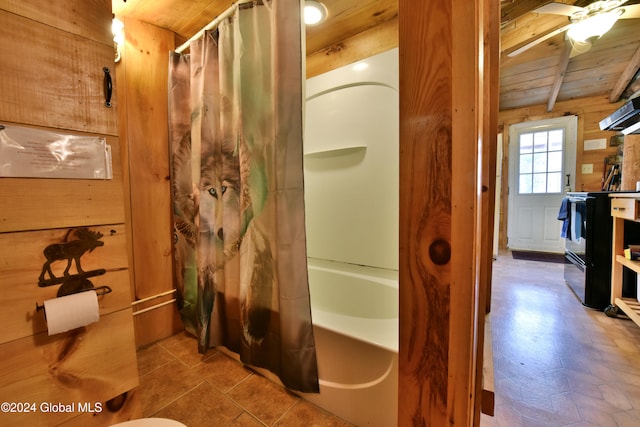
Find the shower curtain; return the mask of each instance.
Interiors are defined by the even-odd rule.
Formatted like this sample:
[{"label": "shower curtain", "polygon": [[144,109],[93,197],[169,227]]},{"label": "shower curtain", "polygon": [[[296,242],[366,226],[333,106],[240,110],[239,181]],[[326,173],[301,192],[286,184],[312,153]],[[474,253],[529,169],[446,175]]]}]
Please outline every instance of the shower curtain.
[{"label": "shower curtain", "polygon": [[179,306],[186,330],[197,336],[199,352],[204,353],[209,347],[221,345],[239,354],[242,362],[270,370],[278,376],[286,387],[305,392],[318,392],[317,364],[310,312],[304,219],[302,152],[302,66],[300,0],[264,0],[242,5],[216,28],[190,44],[189,55],[171,53],[169,68],[169,114],[174,222],[174,257]]}]

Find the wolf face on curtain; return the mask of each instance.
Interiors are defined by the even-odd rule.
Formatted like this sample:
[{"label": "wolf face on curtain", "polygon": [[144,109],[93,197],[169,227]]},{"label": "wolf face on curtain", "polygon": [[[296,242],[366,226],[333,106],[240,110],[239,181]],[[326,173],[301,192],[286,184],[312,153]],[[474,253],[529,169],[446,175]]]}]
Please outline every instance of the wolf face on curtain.
[{"label": "wolf face on curtain", "polygon": [[222,345],[239,354],[244,363],[268,369],[277,374],[286,387],[305,392],[318,392],[317,365],[310,310],[305,238],[302,153],[302,66],[300,0],[266,0],[238,6],[230,18],[223,20],[216,31],[206,32],[202,38],[191,43],[189,55],[171,54],[169,68],[169,123],[172,170],[172,194],[174,214],[174,259],[180,309],[186,330],[197,336],[199,352],[204,353],[212,346]]}]

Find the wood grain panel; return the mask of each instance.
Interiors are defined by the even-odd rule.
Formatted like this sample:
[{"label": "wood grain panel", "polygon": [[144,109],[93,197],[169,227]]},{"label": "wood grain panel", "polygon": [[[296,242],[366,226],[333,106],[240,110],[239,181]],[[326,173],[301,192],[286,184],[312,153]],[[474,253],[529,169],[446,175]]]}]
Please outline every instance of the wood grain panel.
[{"label": "wood grain panel", "polygon": [[[118,16],[125,15],[129,18],[152,23],[158,27],[170,29],[184,38],[188,39],[234,3],[232,0],[190,0],[179,5],[173,0],[155,0],[151,1],[113,1],[113,12]],[[177,9],[181,13],[176,13]]]},{"label": "wood grain panel", "polygon": [[505,88],[506,91],[515,90],[532,87],[531,82],[534,78],[538,79],[540,84],[547,86],[553,82],[553,77],[555,74],[555,68],[557,65],[557,61],[552,61],[554,62],[542,67],[529,70],[527,69],[520,73],[513,73],[502,75],[500,79],[500,85]]},{"label": "wood grain panel", "polygon": [[[557,28],[565,26],[568,24],[566,16],[547,14],[543,15],[539,14],[527,14],[506,25],[502,32],[501,45],[502,52],[510,52],[518,48],[527,43],[531,40],[548,33]],[[549,43],[548,39],[547,41],[542,43]]]},{"label": "wood grain panel", "polygon": [[[112,149],[114,180],[44,179],[0,178],[0,286],[0,317],[4,326],[0,335],[0,397],[1,401],[29,402],[35,405],[36,412],[17,414],[2,414],[1,425],[57,425],[74,418],[99,419],[92,414],[80,414],[99,403],[105,402],[136,387],[138,380],[131,301],[124,213],[123,182],[117,126],[116,109],[104,107],[103,66],[113,67],[114,52],[110,34],[110,0],[68,0],[63,2],[21,1],[7,0],[0,7],[0,43],[3,53],[0,63],[0,122],[23,126],[35,126],[64,133],[78,133],[105,136]],[[81,263],[84,270],[107,268],[106,274],[90,279],[95,286],[109,285],[113,292],[99,298],[100,319],[97,323],[62,334],[48,337],[42,311],[36,311],[36,304],[53,297],[59,286],[39,288],[37,283],[45,258],[43,251],[48,244],[59,243],[66,237],[66,227],[87,226],[102,233],[104,245],[82,256]],[[140,405],[129,405],[122,418],[135,418],[141,415]],[[71,411],[45,412],[50,404],[74,405]],[[57,262],[52,265],[56,275],[61,275],[66,263]],[[70,273],[76,273],[76,265],[71,265]],[[103,420],[117,419],[106,415]]]},{"label": "wood grain panel", "polygon": [[[133,255],[134,289],[134,299],[140,299],[155,295],[173,288],[172,238],[173,234],[171,218],[169,151],[167,126],[157,126],[158,122],[166,124],[168,115],[167,106],[168,52],[174,48],[174,35],[169,31],[131,19],[126,19],[125,24],[131,33],[136,35],[135,39],[128,41],[123,60],[124,68],[117,71],[123,77],[126,105],[122,138],[128,161]],[[171,335],[182,328],[176,310],[160,309],[157,313],[142,315],[136,322],[137,345],[143,345]],[[162,320],[160,312],[170,317]]]},{"label": "wood grain panel", "polygon": [[507,26],[507,24],[535,9],[549,2],[548,0],[520,0],[516,2],[501,2],[500,7],[500,17],[498,21],[503,26]]},{"label": "wood grain panel", "polygon": [[5,11],[0,9],[0,49],[3,53],[0,59],[0,92],[3,98],[0,104],[0,120],[88,132],[117,136],[117,120],[115,108],[105,108],[103,66],[113,68],[114,47],[93,41]]},{"label": "wood grain panel", "polygon": [[327,9],[332,23],[330,30],[326,25],[306,26],[306,35],[307,39],[306,48],[307,55],[325,48],[330,45],[334,44],[334,41],[347,39],[397,17],[398,13],[398,0],[360,0],[356,2],[352,2],[341,0],[322,0]]},{"label": "wood grain panel", "polygon": [[512,63],[509,67],[505,67],[500,71],[501,92],[506,95],[511,89],[503,88],[503,80],[505,85],[526,82],[526,86],[531,87],[535,87],[539,85],[534,84],[535,78],[545,78],[555,73],[555,68],[559,63],[561,50],[558,45],[547,49],[549,52],[549,56],[521,63]]},{"label": "wood grain panel", "polygon": [[[451,13],[445,2],[421,2],[419,8],[400,0],[399,47],[404,54],[400,56],[400,225],[399,304],[401,312],[399,334],[399,390],[403,390],[403,398],[399,400],[399,425],[446,425],[449,334],[450,278],[449,252],[451,235],[451,97],[451,39],[442,39],[440,43],[432,43],[439,35],[451,34],[445,28],[450,25]],[[434,26],[430,24],[419,17],[432,17]],[[430,252],[440,256],[436,263],[431,259]],[[434,64],[427,68],[422,64]],[[412,11],[404,15],[403,10]],[[439,102],[428,102],[436,98]]]},{"label": "wood grain panel", "polygon": [[624,155],[622,163],[622,184],[620,190],[623,191],[636,191],[636,182],[640,181],[640,135],[631,134],[624,137]]},{"label": "wood grain panel", "polygon": [[394,18],[363,32],[337,43],[324,48],[306,56],[306,77],[309,78],[332,70],[393,48],[398,47],[398,18]]},{"label": "wood grain panel", "polygon": [[[107,136],[107,142],[112,148],[114,178],[109,180],[57,179],[23,178],[1,178],[0,193],[0,200],[10,200],[11,204],[3,203],[0,207],[0,232],[46,229],[60,227],[70,227],[99,224],[113,224],[124,223],[124,203],[122,173],[120,165],[120,154],[118,138]],[[0,102],[0,110],[4,103]]]},{"label": "wood grain panel", "polygon": [[106,45],[113,45],[110,25],[111,15],[111,0],[73,0],[44,2],[37,0],[4,0],[0,8],[16,14],[53,27],[97,41]]},{"label": "wood grain panel", "polygon": [[5,200],[11,200],[12,206],[4,205],[0,211],[0,232],[7,232],[19,230],[31,230],[44,229],[52,227],[68,227],[86,225],[92,225],[98,223],[124,223],[124,213],[122,203],[122,189],[117,181],[87,180],[65,180],[65,181],[42,179],[24,179],[2,178],[2,186],[0,186],[0,199]]},{"label": "wood grain panel", "polygon": [[[593,43],[589,50],[570,59],[557,96],[559,101],[609,94],[614,87],[639,44],[637,36],[640,26],[640,20],[629,19],[618,21],[611,30]],[[565,34],[561,33],[515,57],[503,56],[501,65],[501,109],[511,109],[529,105],[546,104],[549,100],[550,90],[547,73],[554,70],[561,55]],[[561,16],[528,14],[502,28],[502,49],[508,51],[520,41],[532,39],[556,19],[567,19]],[[556,65],[551,63],[556,60]]]},{"label": "wood grain panel", "polygon": [[[2,264],[0,271],[0,293],[4,296],[0,300],[0,323],[6,326],[0,331],[0,344],[47,330],[43,312],[35,310],[35,303],[41,304],[47,299],[55,298],[60,285],[38,287],[38,281],[45,259],[43,249],[50,244],[64,242],[67,229],[58,229],[30,232],[0,233],[0,257]],[[81,265],[84,271],[107,269],[106,274],[90,278],[95,287],[105,285],[109,286],[113,292],[99,298],[99,304],[101,316],[130,306],[130,291],[126,245],[126,238],[123,225],[89,227],[92,231],[102,232],[104,245],[84,254],[81,258]],[[61,277],[67,261],[56,261],[51,265],[55,275]],[[70,274],[77,274],[76,266],[74,262],[69,270]]]},{"label": "wood grain panel", "polygon": [[[36,405],[37,411],[25,413],[2,413],[2,425],[56,425],[80,415],[80,403],[94,404],[108,400],[138,386],[138,377],[131,309],[126,309],[105,316],[97,323],[70,332],[49,337],[46,332],[0,345],[0,358],[3,362],[0,366],[0,402],[28,402]],[[71,412],[46,412],[40,408],[46,409],[48,403],[75,405]]]},{"label": "wood grain panel", "polygon": [[497,161],[499,84],[499,64],[500,30],[499,24],[500,6],[490,0],[484,0],[484,54],[483,92],[484,96],[483,115],[482,156],[482,191],[480,241],[479,287],[478,300],[477,322],[484,324],[484,328],[478,328],[478,341],[484,344],[477,349],[476,382],[475,394],[482,397],[475,401],[480,410],[475,410],[474,425],[480,425],[480,413],[494,415],[494,384],[491,328],[487,321],[491,306],[494,241],[495,218],[496,178]]},{"label": "wood grain panel", "polygon": [[475,410],[476,352],[483,344],[477,341],[478,275],[480,235],[480,191],[479,150],[481,146],[484,102],[479,53],[483,42],[482,9],[481,5],[444,0],[421,2],[401,0],[399,4],[400,92],[400,268],[399,389],[403,391],[399,403],[399,426],[472,425]]},{"label": "wood grain panel", "polygon": [[461,3],[454,0],[451,4],[452,10],[451,32],[452,36],[452,112],[451,227],[451,273],[449,346],[447,416],[449,420],[455,420],[454,425],[464,426],[472,425],[475,416],[480,414],[480,395],[476,395],[476,382],[481,380],[481,372],[484,337],[483,329],[485,308],[479,276],[481,269],[482,235],[485,230],[490,237],[491,232],[482,221],[482,146],[491,142],[484,140],[484,126],[488,124],[489,111],[485,111],[485,98],[490,96],[484,92],[483,78],[488,71],[483,56],[485,30],[483,17],[485,2]]},{"label": "wood grain panel", "polygon": [[134,325],[136,332],[136,346],[140,348],[161,340],[181,331],[184,331],[184,325],[182,322],[175,301],[174,303],[156,308],[138,315],[134,316]]}]

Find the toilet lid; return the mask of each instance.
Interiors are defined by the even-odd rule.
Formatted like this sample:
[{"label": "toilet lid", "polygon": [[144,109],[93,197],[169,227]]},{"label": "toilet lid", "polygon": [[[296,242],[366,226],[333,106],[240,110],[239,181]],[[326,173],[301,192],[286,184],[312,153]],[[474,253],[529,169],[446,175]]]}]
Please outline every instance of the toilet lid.
[{"label": "toilet lid", "polygon": [[177,421],[168,419],[160,418],[145,418],[141,419],[137,419],[120,423],[115,424],[110,427],[146,427],[144,426],[152,427],[187,427],[187,426]]}]

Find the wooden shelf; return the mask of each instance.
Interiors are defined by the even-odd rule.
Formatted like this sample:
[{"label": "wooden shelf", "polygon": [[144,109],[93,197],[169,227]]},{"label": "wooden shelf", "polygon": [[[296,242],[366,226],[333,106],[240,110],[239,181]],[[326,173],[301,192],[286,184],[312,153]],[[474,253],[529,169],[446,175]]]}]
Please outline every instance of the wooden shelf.
[{"label": "wooden shelf", "polygon": [[619,308],[633,321],[638,325],[640,325],[640,303],[638,300],[630,298],[615,298],[615,305]]},{"label": "wooden shelf", "polygon": [[605,314],[615,317],[618,309],[622,310],[636,325],[640,326],[640,302],[636,299],[622,297],[623,269],[627,268],[640,275],[640,261],[631,260],[620,254],[624,251],[624,234],[625,222],[629,221],[640,222],[638,216],[640,213],[640,193],[635,193],[626,193],[610,194],[612,207],[611,212],[613,219],[613,235],[612,248],[615,255],[612,260],[611,293],[611,305],[605,309]]},{"label": "wooden shelf", "polygon": [[626,258],[622,255],[617,255],[616,258],[616,262],[617,262],[630,269],[637,273],[640,273],[640,261],[630,260]]}]

